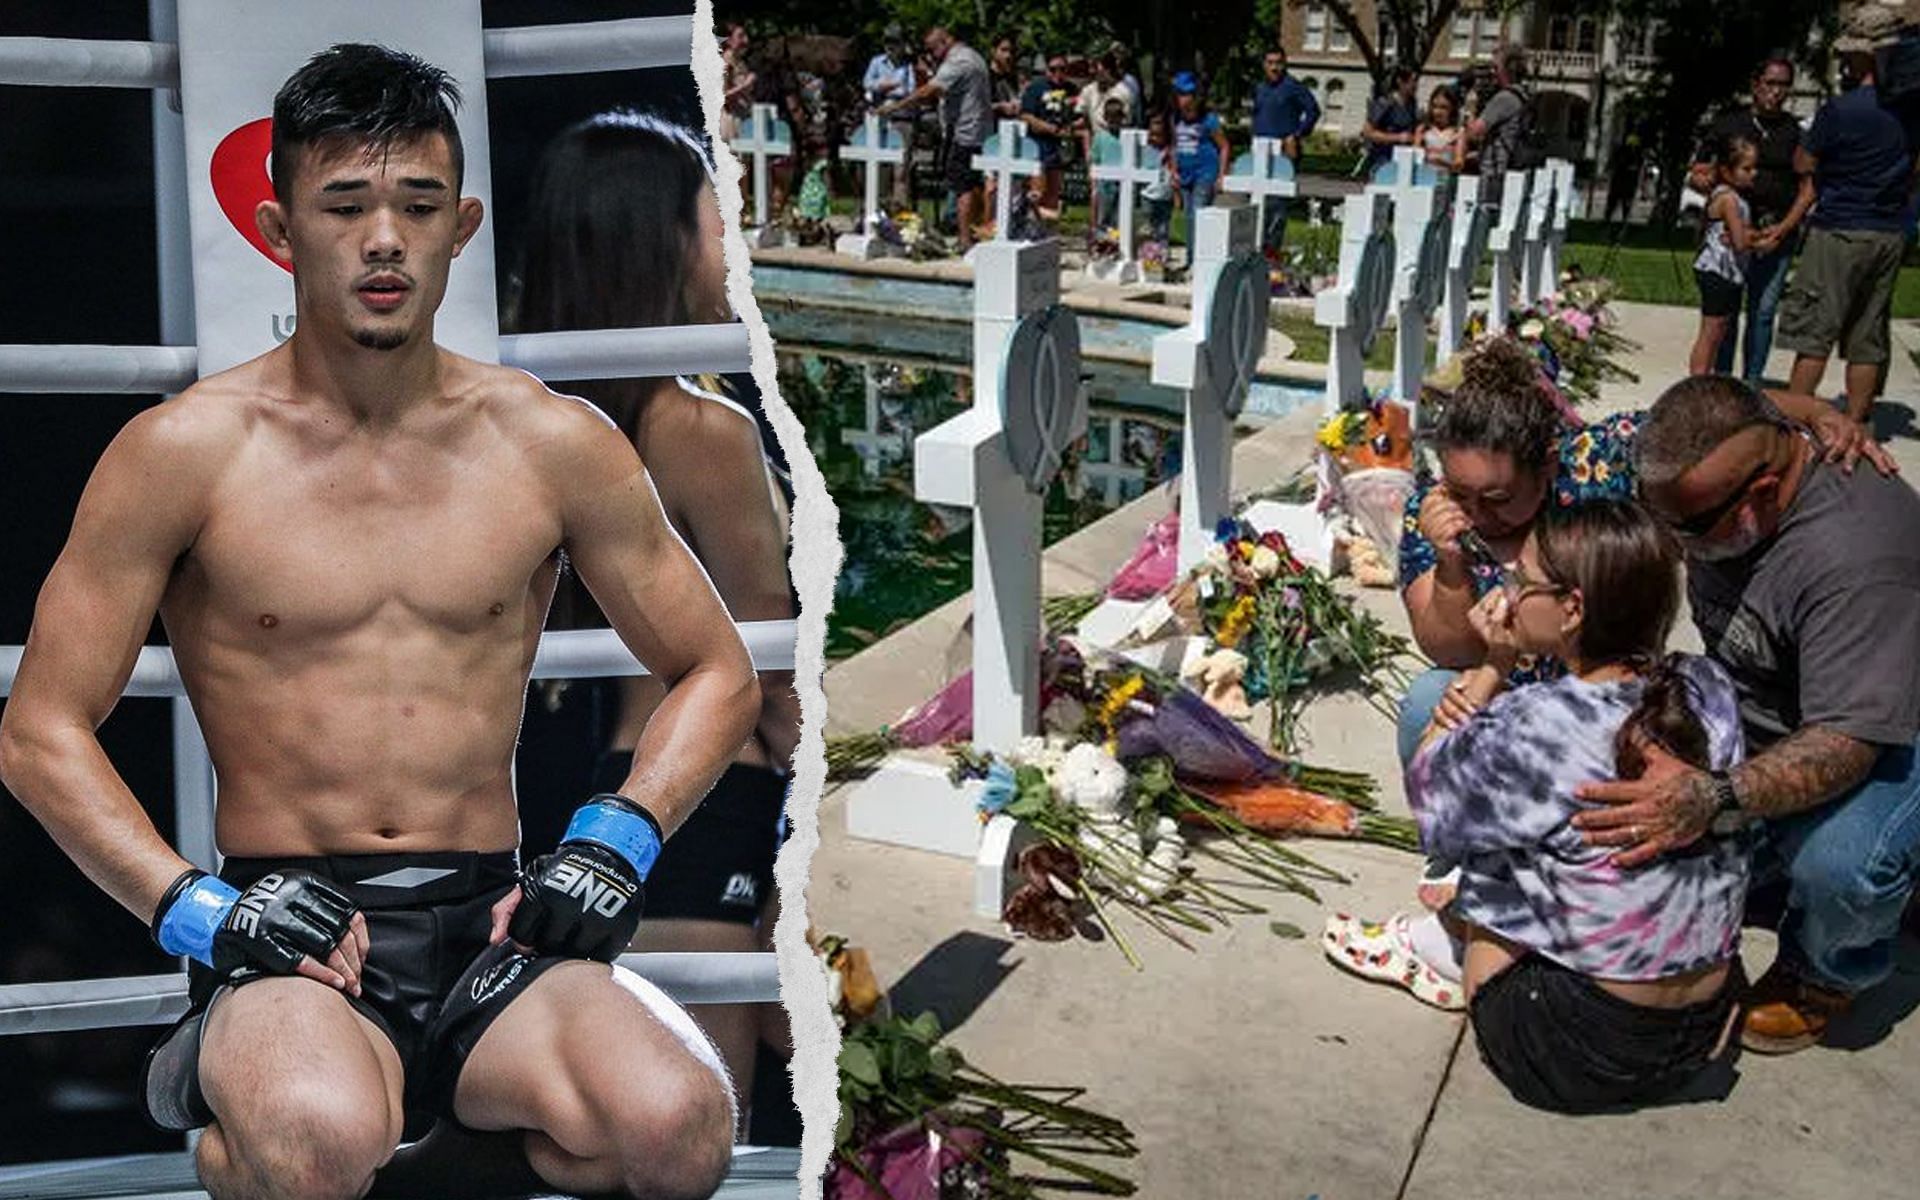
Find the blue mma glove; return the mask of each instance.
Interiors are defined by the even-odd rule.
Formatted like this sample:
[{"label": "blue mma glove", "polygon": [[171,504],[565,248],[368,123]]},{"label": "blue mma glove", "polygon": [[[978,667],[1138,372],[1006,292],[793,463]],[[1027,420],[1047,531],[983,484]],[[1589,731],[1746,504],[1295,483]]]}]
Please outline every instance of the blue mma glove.
[{"label": "blue mma glove", "polygon": [[631,942],[642,915],[644,881],[659,854],[663,839],[659,824],[651,814],[624,796],[603,792],[577,810],[555,852],[535,860],[521,874],[522,897],[509,922],[510,939],[539,953],[612,962]]},{"label": "blue mma glove", "polygon": [[174,881],[158,904],[151,926],[155,940],[166,953],[194,958],[224,978],[246,967],[272,974],[292,974],[306,955],[323,964],[347,933],[358,907],[329,882],[306,871],[288,869],[267,874],[242,891],[202,870],[190,869]]}]

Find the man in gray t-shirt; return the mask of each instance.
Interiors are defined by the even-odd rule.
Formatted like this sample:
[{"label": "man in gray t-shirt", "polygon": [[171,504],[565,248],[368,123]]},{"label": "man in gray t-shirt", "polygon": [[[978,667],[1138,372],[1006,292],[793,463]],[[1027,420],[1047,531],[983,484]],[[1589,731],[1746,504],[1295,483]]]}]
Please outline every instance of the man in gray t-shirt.
[{"label": "man in gray t-shirt", "polygon": [[881,115],[939,98],[945,135],[943,176],[956,199],[960,248],[963,253],[973,244],[973,228],[980,214],[982,178],[971,163],[985,141],[991,126],[991,79],[987,64],[977,51],[956,39],[947,29],[937,26],[926,33],[925,46],[938,65],[934,76],[907,96],[877,109]]},{"label": "man in gray t-shirt", "polygon": [[1616,847],[1615,863],[1624,868],[1693,846],[1705,831],[1758,823],[1755,881],[1785,884],[1779,957],[1747,998],[1743,1042],[1754,1051],[1783,1054],[1815,1043],[1855,996],[1889,977],[1902,916],[1920,870],[1920,500],[1877,446],[1867,443],[1875,470],[1857,470],[1823,450],[1743,382],[1724,376],[1697,376],[1670,387],[1639,428],[1636,466],[1644,499],[1681,538],[1689,559],[1689,599],[1706,648],[1734,678],[1752,755],[1731,773],[1654,770],[1641,780],[1589,786],[1582,795],[1602,806],[1576,819],[1594,844]]},{"label": "man in gray t-shirt", "polygon": [[1527,68],[1525,51],[1517,45],[1504,47],[1494,64],[1499,87],[1468,126],[1468,136],[1478,155],[1477,171],[1482,177],[1482,204],[1498,203],[1507,171],[1533,165],[1520,161],[1523,147],[1529,139],[1532,127],[1531,100],[1523,89]]}]

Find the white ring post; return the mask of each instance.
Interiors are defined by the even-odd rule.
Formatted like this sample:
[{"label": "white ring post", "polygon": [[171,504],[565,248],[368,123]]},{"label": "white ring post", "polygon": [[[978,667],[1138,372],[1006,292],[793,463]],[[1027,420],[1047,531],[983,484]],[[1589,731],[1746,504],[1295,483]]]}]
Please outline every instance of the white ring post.
[{"label": "white ring post", "polygon": [[1192,283],[1192,318],[1187,326],[1155,337],[1152,382],[1184,391],[1183,461],[1180,486],[1179,568],[1184,571],[1199,563],[1213,544],[1217,522],[1231,513],[1231,458],[1234,417],[1244,401],[1266,341],[1270,295],[1254,207],[1211,207],[1199,212]]},{"label": "white ring post", "polygon": [[852,139],[839,152],[842,160],[861,163],[863,171],[863,206],[859,224],[854,232],[840,235],[835,244],[836,253],[863,260],[873,259],[898,253],[898,248],[877,235],[875,222],[881,217],[879,197],[880,172],[883,165],[898,170],[904,161],[905,147],[895,126],[869,111]]},{"label": "white ring post", "polygon": [[745,131],[737,134],[731,144],[734,154],[751,157],[754,221],[752,227],[742,231],[750,245],[756,248],[765,248],[781,244],[782,236],[778,226],[771,223],[770,204],[770,159],[793,155],[794,149],[793,137],[785,121],[779,119],[772,104],[754,103]]},{"label": "white ring post", "polygon": [[1488,242],[1492,257],[1492,272],[1489,301],[1489,329],[1495,333],[1504,332],[1509,321],[1515,280],[1514,259],[1516,254],[1525,257],[1524,226],[1529,209],[1531,176],[1527,172],[1507,171],[1504,177],[1499,212]]},{"label": "white ring post", "polygon": [[[547,382],[581,379],[628,378],[750,370],[748,331],[739,323],[503,335],[498,339],[500,363],[527,371]],[[169,394],[186,390],[199,376],[199,351],[193,346],[54,345],[0,345],[0,393]]]}]

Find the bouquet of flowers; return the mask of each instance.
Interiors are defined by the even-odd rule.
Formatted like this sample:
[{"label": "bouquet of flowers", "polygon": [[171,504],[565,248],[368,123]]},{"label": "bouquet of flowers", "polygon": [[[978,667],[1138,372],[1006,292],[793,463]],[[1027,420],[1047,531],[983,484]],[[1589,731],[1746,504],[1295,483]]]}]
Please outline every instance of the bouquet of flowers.
[{"label": "bouquet of flowers", "polygon": [[1023,851],[1015,865],[1025,881],[1006,898],[1001,917],[1014,932],[1043,941],[1069,940],[1087,915],[1137,969],[1142,964],[1111,912],[1119,908],[1189,949],[1182,931],[1201,932],[1227,925],[1230,916],[1264,912],[1266,908],[1201,875],[1195,857],[1204,847],[1189,842],[1182,825],[1201,825],[1227,836],[1203,849],[1215,861],[1239,867],[1264,888],[1289,891],[1318,900],[1309,880],[1345,882],[1341,876],[1251,830],[1229,811],[1193,796],[1177,782],[1171,762],[1162,754],[1125,765],[1105,746],[1058,737],[1029,740],[1005,758],[965,746],[952,747],[955,778],[984,780],[978,804],[983,817],[1004,814],[1023,822],[1040,840]]},{"label": "bouquet of flowers", "polygon": [[1139,1152],[1125,1123],[1078,1104],[1084,1089],[1009,1083],[983,1071],[943,1042],[939,1021],[932,1013],[910,1019],[890,1017],[857,1025],[844,1033],[839,1060],[840,1111],[832,1166],[824,1183],[827,1200],[977,1200],[1036,1197],[1049,1190],[1113,1196],[1133,1195],[1135,1184],[1097,1164],[1100,1159],[1128,1159]]},{"label": "bouquet of flowers", "polygon": [[1390,719],[1398,720],[1393,698],[1403,694],[1411,680],[1407,662],[1416,658],[1410,644],[1336,590],[1327,575],[1295,558],[1278,532],[1259,533],[1242,520],[1227,517],[1217,526],[1216,544],[1192,574],[1193,592],[1202,626],[1217,646],[1242,651],[1249,659],[1245,687],[1250,698],[1267,700],[1271,722],[1268,740],[1275,750],[1291,757],[1297,750],[1297,723],[1308,697],[1305,688],[1315,677],[1341,665],[1354,669],[1370,704]]},{"label": "bouquet of flowers", "polygon": [[1316,435],[1317,503],[1320,511],[1338,518],[1336,543],[1344,548],[1349,573],[1365,587],[1391,587],[1396,583],[1399,541],[1405,504],[1415,485],[1410,408],[1370,394],[1365,409],[1335,413],[1323,423]]},{"label": "bouquet of flowers", "polygon": [[1168,246],[1158,240],[1150,240],[1138,245],[1137,251],[1144,276],[1151,280],[1158,280],[1164,277],[1168,262]]},{"label": "bouquet of flowers", "polygon": [[1619,332],[1607,304],[1616,290],[1608,280],[1567,279],[1561,291],[1509,316],[1509,330],[1537,353],[1548,380],[1575,405],[1597,398],[1601,385],[1610,381],[1636,381],[1638,377],[1619,360],[1639,346]]},{"label": "bouquet of flowers", "polygon": [[1098,261],[1117,257],[1120,252],[1119,230],[1112,226],[1090,227],[1087,233],[1087,252],[1091,260]]}]

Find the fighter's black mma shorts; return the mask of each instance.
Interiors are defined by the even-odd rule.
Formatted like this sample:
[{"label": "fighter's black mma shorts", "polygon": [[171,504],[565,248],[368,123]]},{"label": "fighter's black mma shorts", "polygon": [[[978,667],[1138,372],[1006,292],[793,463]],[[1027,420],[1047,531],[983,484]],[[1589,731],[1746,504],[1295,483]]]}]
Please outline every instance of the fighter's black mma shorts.
[{"label": "fighter's black mma shorts", "polygon": [[[466,1059],[494,1019],[543,972],[567,958],[519,954],[509,941],[489,948],[492,906],[518,885],[515,853],[444,852],[267,859],[227,858],[219,875],[241,890],[271,871],[296,867],[333,882],[364,911],[370,946],[361,977],[362,995],[342,997],[386,1035],[396,1049],[405,1072],[404,1100],[409,1127],[452,1113],[454,1090]],[[190,1013],[168,1031],[149,1058],[144,1090],[150,1118],[164,1129],[198,1128],[212,1120],[197,1082],[202,1021],[211,1005],[228,991],[268,976],[245,970],[224,983],[196,961],[189,968]]]}]

